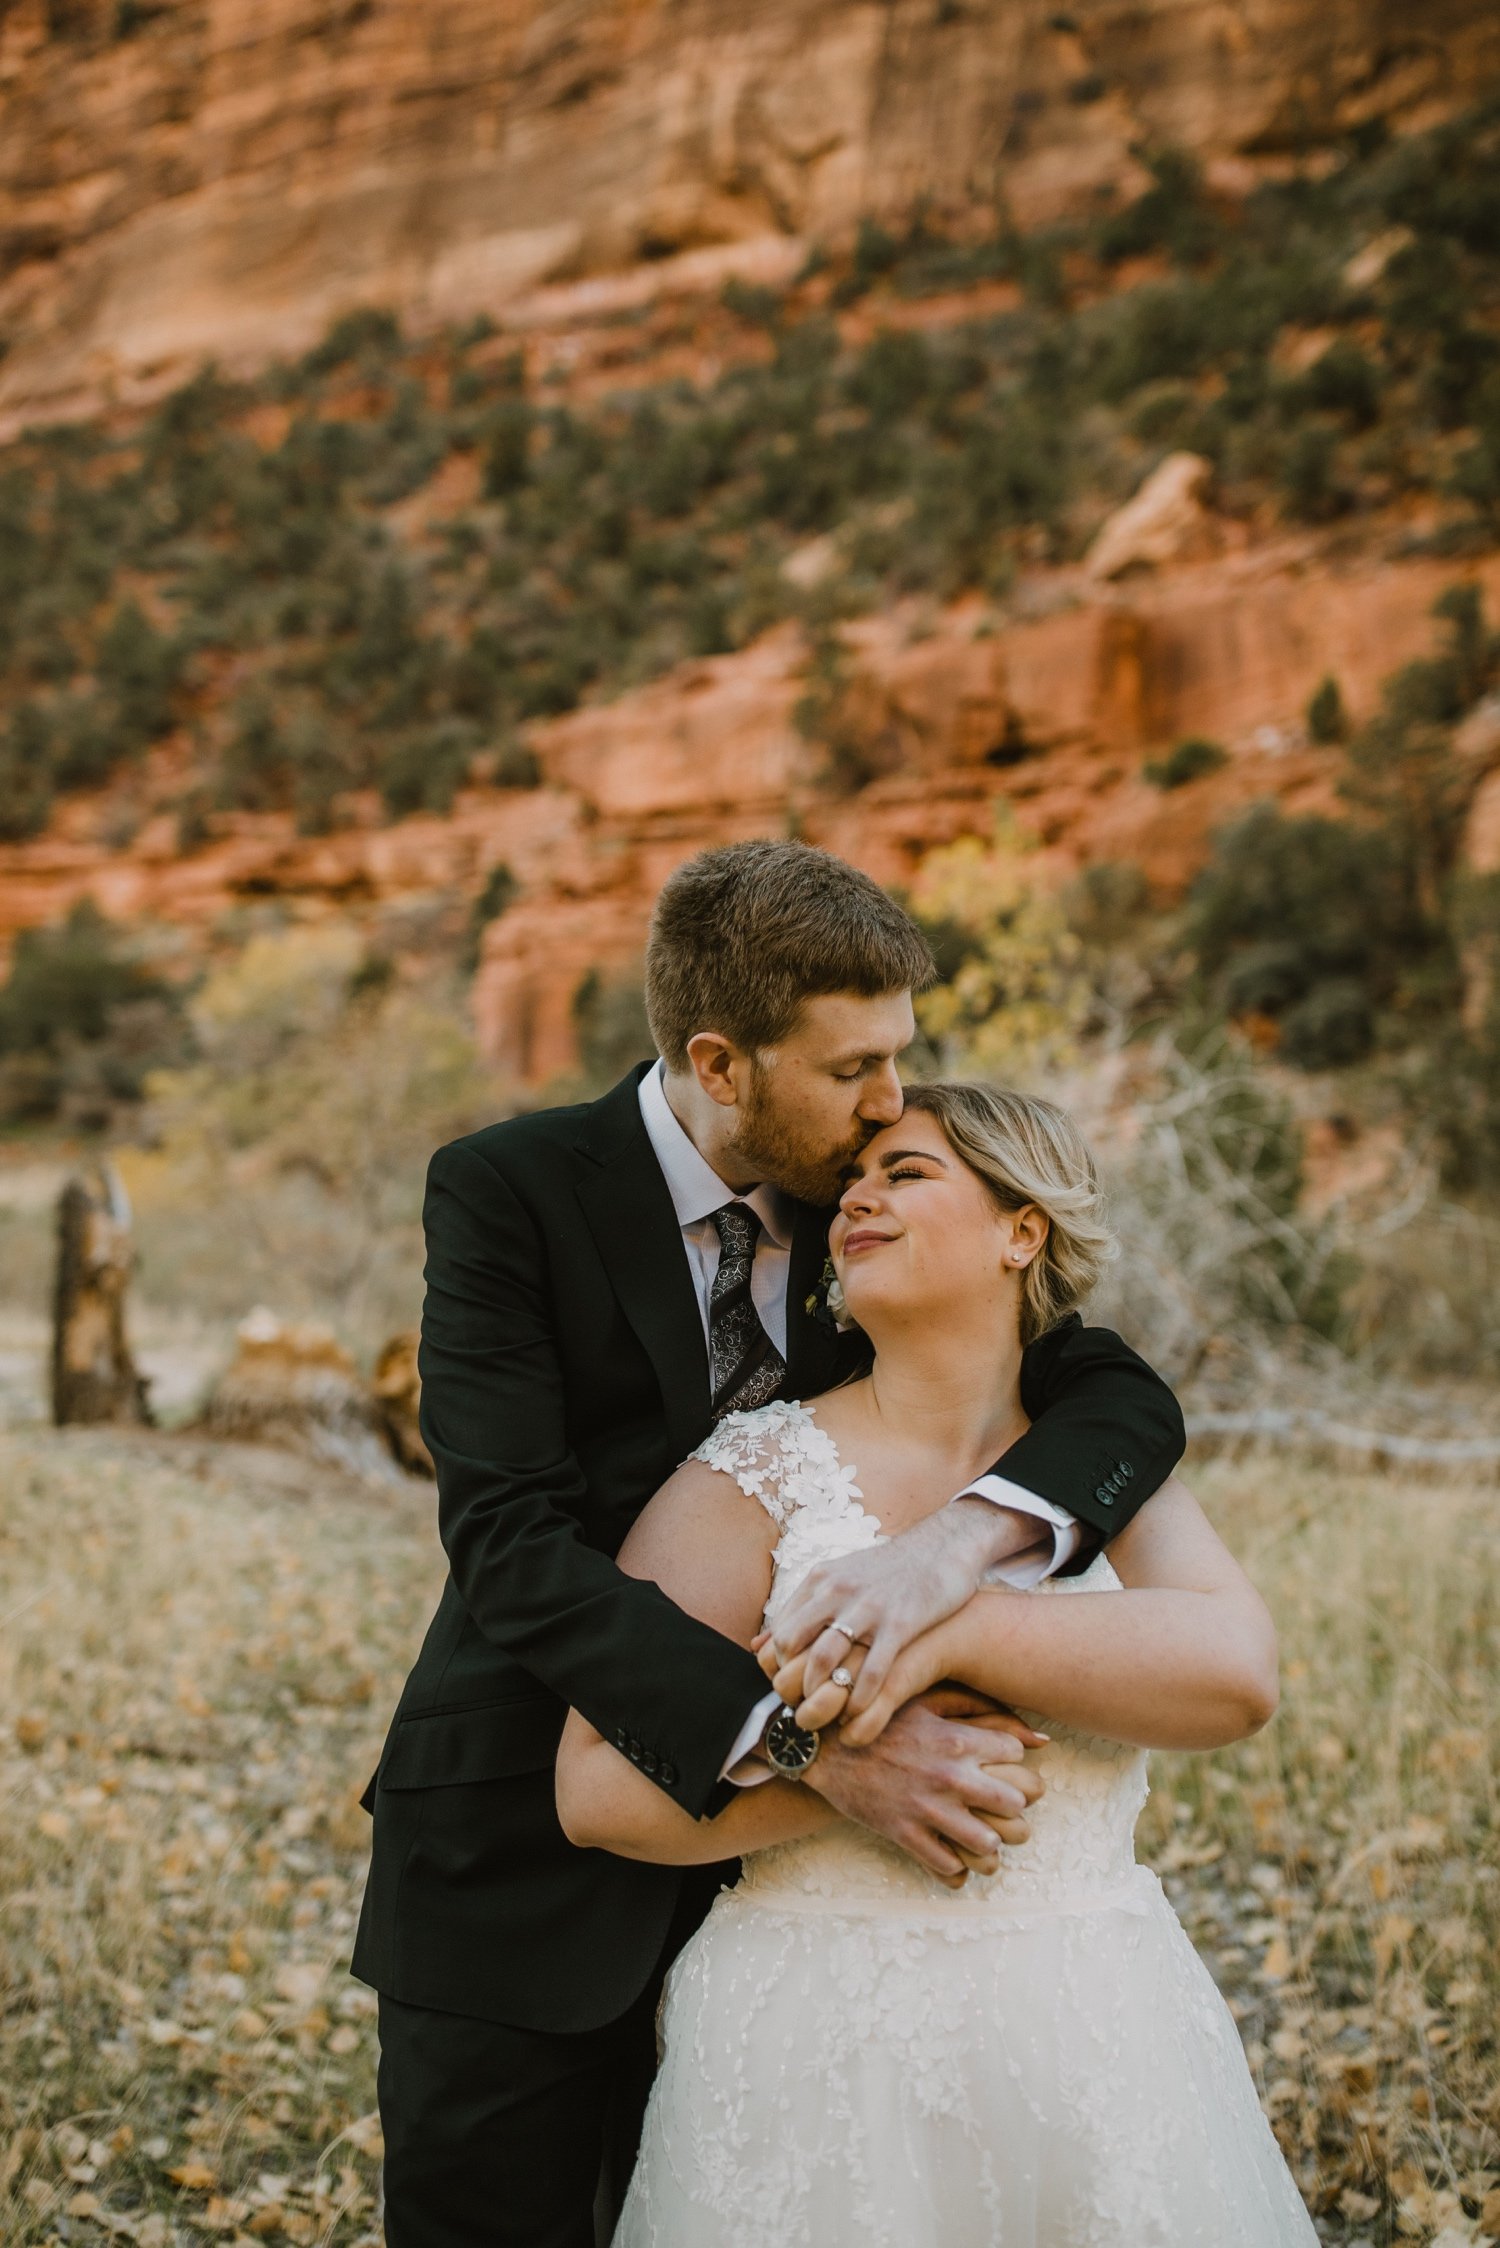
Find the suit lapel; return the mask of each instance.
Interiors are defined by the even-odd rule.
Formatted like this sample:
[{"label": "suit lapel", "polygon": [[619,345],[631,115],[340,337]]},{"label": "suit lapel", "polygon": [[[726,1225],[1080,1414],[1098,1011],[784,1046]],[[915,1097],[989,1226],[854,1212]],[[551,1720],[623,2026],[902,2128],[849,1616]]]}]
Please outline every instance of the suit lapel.
[{"label": "suit lapel", "polygon": [[684,1457],[701,1441],[709,1422],[709,1371],[702,1321],[673,1204],[640,1115],[637,1087],[644,1071],[639,1069],[594,1106],[584,1144],[595,1165],[578,1182],[579,1201],[622,1310],[650,1358],[660,1384],[668,1425],[675,1445]]},{"label": "suit lapel", "polygon": [[806,1309],[807,1299],[819,1290],[827,1254],[828,1228],[833,1212],[798,1203],[796,1209],[789,1272],[787,1304],[787,1396],[794,1398],[815,1397],[830,1386],[839,1374],[841,1338],[825,1319],[814,1318]]}]

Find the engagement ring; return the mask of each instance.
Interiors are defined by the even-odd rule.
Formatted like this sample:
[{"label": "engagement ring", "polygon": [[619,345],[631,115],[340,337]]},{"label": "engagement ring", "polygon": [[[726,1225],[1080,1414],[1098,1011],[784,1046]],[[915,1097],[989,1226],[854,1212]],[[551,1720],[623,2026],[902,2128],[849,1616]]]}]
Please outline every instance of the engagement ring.
[{"label": "engagement ring", "polygon": [[852,1689],[854,1682],[853,1676],[849,1670],[842,1665],[833,1670],[830,1676],[830,1682],[835,1686],[846,1691]]}]

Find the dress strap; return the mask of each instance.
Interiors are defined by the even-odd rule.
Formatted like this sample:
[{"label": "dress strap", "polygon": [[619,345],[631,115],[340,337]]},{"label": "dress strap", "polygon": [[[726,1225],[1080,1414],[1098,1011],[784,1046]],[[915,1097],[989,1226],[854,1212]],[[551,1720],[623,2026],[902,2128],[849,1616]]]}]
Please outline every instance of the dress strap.
[{"label": "dress strap", "polygon": [[806,1431],[816,1429],[805,1407],[793,1401],[777,1401],[758,1409],[727,1414],[691,1456],[732,1477],[744,1492],[763,1507],[779,1528],[783,1530],[802,1497],[795,1488],[798,1478],[788,1474],[789,1456],[801,1451]]}]

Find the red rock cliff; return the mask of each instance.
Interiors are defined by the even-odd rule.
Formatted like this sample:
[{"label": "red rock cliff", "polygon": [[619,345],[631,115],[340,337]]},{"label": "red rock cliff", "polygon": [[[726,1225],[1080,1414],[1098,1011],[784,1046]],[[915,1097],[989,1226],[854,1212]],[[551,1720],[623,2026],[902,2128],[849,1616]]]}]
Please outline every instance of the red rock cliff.
[{"label": "red rock cliff", "polygon": [[0,0],[0,397],[0,414],[81,409],[211,355],[242,364],[310,343],[334,315],[356,304],[392,304],[418,322],[499,310],[545,282],[714,246],[842,234],[865,212],[891,216],[924,198],[948,213],[1001,200],[1022,224],[1036,223],[1130,174],[1132,146],[1171,141],[1242,171],[1374,118],[1405,125],[1430,118],[1500,75],[1500,11],[1480,0],[1076,0],[1067,11],[1033,0],[397,0]]}]

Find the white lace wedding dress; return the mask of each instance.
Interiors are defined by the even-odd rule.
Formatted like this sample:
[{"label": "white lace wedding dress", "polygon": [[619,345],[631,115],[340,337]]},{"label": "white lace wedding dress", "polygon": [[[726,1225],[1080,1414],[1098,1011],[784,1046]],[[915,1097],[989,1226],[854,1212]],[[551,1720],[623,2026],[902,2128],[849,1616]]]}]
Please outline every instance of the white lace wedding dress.
[{"label": "white lace wedding dress", "polygon": [[[893,1847],[851,1824],[755,1855],[675,1963],[662,2005],[663,2058],[614,2248],[1187,2248],[1316,2248],[1316,2235],[1260,2109],[1232,2018],[1151,1872],[1134,1861],[1133,1830],[1147,1793],[1145,1754],[1053,1725],[1030,1842],[1006,1852],[1000,1872],[951,1892]],[[725,1419],[696,1456],[730,1473],[780,1528],[768,1622],[810,1566],[881,1538],[832,1442],[802,1405],[781,1403]],[[1102,1556],[1083,1574],[1039,1587],[1037,1596],[1109,1593],[1120,1581]]]}]

